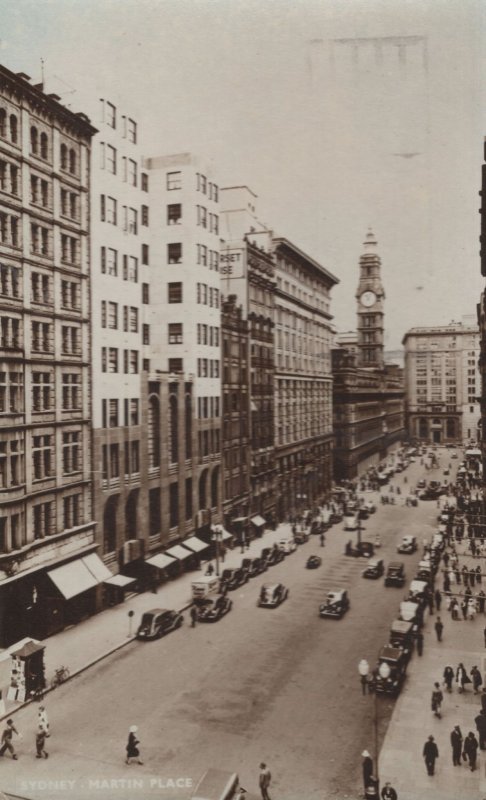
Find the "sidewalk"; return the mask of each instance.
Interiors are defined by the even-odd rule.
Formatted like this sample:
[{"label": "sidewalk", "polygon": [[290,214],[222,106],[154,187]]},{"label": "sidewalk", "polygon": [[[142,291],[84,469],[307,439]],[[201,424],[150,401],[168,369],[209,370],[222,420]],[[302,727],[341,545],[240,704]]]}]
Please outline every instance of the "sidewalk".
[{"label": "sidewalk", "polygon": [[[479,697],[474,695],[470,683],[463,694],[458,694],[455,680],[451,695],[442,687],[445,665],[451,665],[455,671],[459,662],[463,662],[468,674],[474,665],[479,666],[484,682],[486,662],[486,650],[483,646],[483,631],[486,621],[486,616],[480,615],[473,621],[452,621],[449,613],[442,607],[440,616],[444,624],[442,643],[437,642],[434,627],[435,616],[428,617],[424,629],[424,649],[422,658],[415,652],[410,664],[404,688],[396,704],[380,755],[379,768],[381,786],[388,780],[396,790],[400,800],[417,800],[422,797],[431,800],[468,800],[486,798],[486,751],[478,750],[477,770],[473,773],[465,761],[458,767],[453,767],[450,734],[455,725],[459,725],[464,738],[471,730],[478,737],[474,721],[481,707]],[[436,762],[434,776],[428,777],[422,755],[423,746],[429,735],[433,735],[439,750],[439,758]],[[439,681],[444,695],[441,720],[433,715],[430,701],[434,681]]]},{"label": "sidewalk", "polygon": [[[186,572],[160,586],[156,592],[146,592],[127,599],[125,602],[101,612],[76,625],[46,639],[42,642],[45,646],[45,674],[48,688],[57,668],[64,666],[69,669],[71,676],[85,669],[106,655],[132,641],[143,612],[155,607],[183,610],[191,604],[191,583],[205,572],[205,561],[202,570]],[[281,523],[276,531],[266,530],[262,537],[254,539],[243,555],[240,546],[235,545],[233,550],[227,549],[224,563],[220,559],[220,572],[227,567],[240,567],[242,558],[259,556],[262,549],[283,538],[291,538],[291,528],[289,523]],[[6,702],[7,713],[0,718],[4,719],[24,705],[11,701]],[[133,611],[131,622],[127,612]]]}]

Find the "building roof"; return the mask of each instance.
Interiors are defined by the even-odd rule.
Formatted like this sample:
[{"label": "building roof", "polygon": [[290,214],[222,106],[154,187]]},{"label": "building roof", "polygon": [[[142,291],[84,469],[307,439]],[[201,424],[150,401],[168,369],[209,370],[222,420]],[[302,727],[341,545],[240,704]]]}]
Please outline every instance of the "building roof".
[{"label": "building roof", "polygon": [[424,326],[412,328],[403,335],[402,344],[405,344],[408,337],[415,336],[428,336],[439,335],[462,334],[479,334],[479,325],[465,324],[461,322],[452,322],[447,325],[441,326],[432,326],[428,327]]},{"label": "building roof", "polygon": [[338,278],[311,257],[306,254],[290,241],[284,237],[274,237],[273,242],[275,249],[280,249],[287,250],[293,257],[297,257],[298,260],[305,265],[310,265],[324,277],[326,278],[331,285],[335,285],[340,282]]}]

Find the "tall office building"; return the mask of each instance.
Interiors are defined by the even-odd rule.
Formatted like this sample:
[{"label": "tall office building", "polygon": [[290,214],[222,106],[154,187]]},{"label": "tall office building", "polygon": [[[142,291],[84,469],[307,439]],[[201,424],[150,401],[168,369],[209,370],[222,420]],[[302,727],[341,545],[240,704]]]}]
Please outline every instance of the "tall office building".
[{"label": "tall office building", "polygon": [[99,581],[93,572],[101,563],[97,557],[91,493],[92,458],[90,433],[91,403],[90,378],[90,203],[90,147],[94,129],[85,115],[68,110],[59,103],[59,96],[44,93],[42,85],[31,85],[29,77],[0,67],[0,500],[0,646],[6,646],[28,635],[42,638],[81,618],[96,606]]},{"label": "tall office building", "polygon": [[479,369],[480,343],[479,327],[474,317],[466,317],[460,322],[453,322],[448,325],[416,327],[409,330],[402,339],[405,349],[405,379],[408,432],[411,438],[438,443],[457,443],[480,440],[480,413],[481,375]]},{"label": "tall office building", "polygon": [[[195,442],[190,480],[180,485],[178,502],[186,509],[190,501],[194,512],[195,531],[210,536],[212,524],[221,522],[221,325],[219,254],[219,188],[208,165],[204,165],[194,154],[181,154],[149,158],[144,162],[150,178],[151,202],[151,242],[150,246],[151,274],[150,297],[151,319],[151,364],[153,370],[160,370],[175,376],[185,376],[192,382],[196,415],[193,432]],[[188,395],[186,399],[190,407],[192,400]]]}]

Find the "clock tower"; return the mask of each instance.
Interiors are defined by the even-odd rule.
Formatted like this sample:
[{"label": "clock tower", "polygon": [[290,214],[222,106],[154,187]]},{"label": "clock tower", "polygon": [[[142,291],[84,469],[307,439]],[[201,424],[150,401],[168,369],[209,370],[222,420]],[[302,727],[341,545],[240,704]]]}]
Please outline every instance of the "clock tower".
[{"label": "clock tower", "polygon": [[358,303],[357,307],[358,323],[357,329],[358,337],[358,360],[359,366],[380,369],[384,368],[384,304],[385,294],[381,280],[381,260],[377,253],[377,240],[369,228],[364,244],[364,251],[360,258],[360,275],[356,296]]}]

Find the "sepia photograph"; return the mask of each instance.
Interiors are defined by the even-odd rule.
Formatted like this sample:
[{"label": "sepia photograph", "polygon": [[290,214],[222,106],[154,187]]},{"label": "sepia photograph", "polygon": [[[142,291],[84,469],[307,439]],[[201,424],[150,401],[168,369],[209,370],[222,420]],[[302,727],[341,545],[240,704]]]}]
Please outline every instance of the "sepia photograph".
[{"label": "sepia photograph", "polygon": [[0,800],[486,800],[486,489],[486,194],[486,1],[477,0],[0,0]]}]

